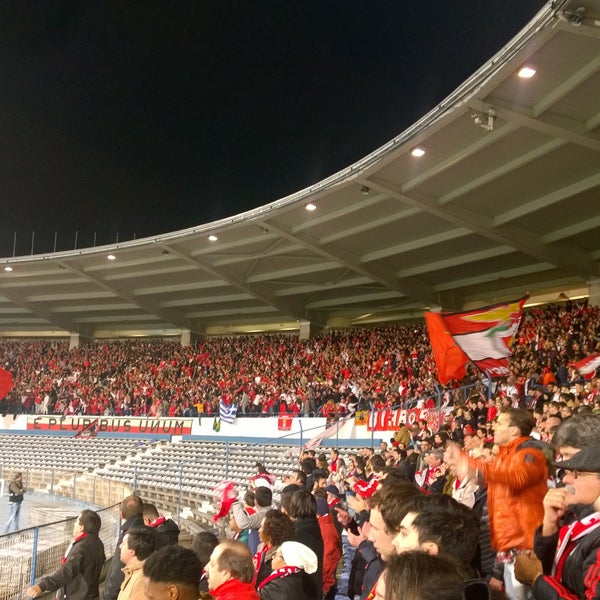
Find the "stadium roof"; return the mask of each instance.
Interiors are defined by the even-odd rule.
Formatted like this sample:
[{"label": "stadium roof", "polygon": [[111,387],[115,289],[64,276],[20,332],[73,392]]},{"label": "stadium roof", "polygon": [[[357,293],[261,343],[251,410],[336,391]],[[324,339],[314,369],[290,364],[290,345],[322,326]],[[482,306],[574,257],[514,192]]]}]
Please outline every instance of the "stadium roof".
[{"label": "stadium roof", "polygon": [[[427,308],[454,309],[519,297],[526,291],[548,302],[562,292],[571,297],[586,294],[589,282],[598,279],[600,251],[600,0],[556,1],[548,4],[521,32],[460,87],[413,126],[359,162],[305,190],[249,212],[209,224],[141,240],[67,252],[0,259],[0,336],[65,335],[74,331],[86,336],[173,335],[186,330],[201,333],[297,329],[303,319],[320,326],[346,326],[419,318]],[[519,77],[521,67],[536,69],[531,78]],[[425,154],[412,156],[417,147]]]}]

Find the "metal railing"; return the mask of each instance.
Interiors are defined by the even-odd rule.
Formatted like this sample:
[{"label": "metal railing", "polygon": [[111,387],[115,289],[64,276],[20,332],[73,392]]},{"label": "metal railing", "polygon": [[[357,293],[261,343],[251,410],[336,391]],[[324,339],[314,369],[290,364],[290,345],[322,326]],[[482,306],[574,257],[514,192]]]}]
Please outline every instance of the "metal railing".
[{"label": "metal railing", "polygon": [[[59,565],[67,547],[72,540],[74,517],[59,521],[40,525],[9,534],[0,535],[0,555],[2,559],[2,567],[0,571],[0,600],[14,600],[22,598],[24,589],[33,584],[41,577],[54,571]],[[110,557],[114,551],[118,539],[120,524],[120,504],[98,511],[102,521],[100,536],[104,544],[106,554]]]}]

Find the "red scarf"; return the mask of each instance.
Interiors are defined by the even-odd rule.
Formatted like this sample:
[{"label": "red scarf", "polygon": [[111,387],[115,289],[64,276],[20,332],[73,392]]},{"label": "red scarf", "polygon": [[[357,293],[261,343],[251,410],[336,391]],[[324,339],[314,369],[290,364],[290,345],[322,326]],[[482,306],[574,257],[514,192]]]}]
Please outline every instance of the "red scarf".
[{"label": "red scarf", "polygon": [[149,524],[149,527],[154,528],[159,526],[165,523],[166,522],[166,518],[163,516],[159,516],[158,518],[153,521]]},{"label": "red scarf", "polygon": [[257,589],[259,590],[263,588],[266,584],[273,580],[281,577],[285,577],[292,574],[301,572],[303,570],[301,568],[293,566],[285,566],[281,568],[274,571],[259,584]]},{"label": "red scarf", "polygon": [[75,543],[87,536],[88,535],[84,532],[72,541],[67,548],[61,562],[63,564],[66,562],[68,555],[70,552]]},{"label": "red scarf", "polygon": [[253,558],[254,565],[255,569],[254,579],[253,583],[256,584],[256,579],[258,575],[260,569],[265,560],[266,555],[272,547],[271,545],[264,544],[262,548],[256,552]]},{"label": "red scarf", "polygon": [[566,559],[575,547],[578,540],[600,527],[600,512],[596,512],[580,521],[576,521],[570,525],[562,527],[559,533],[559,544],[555,556],[552,570],[552,574],[561,580]]}]

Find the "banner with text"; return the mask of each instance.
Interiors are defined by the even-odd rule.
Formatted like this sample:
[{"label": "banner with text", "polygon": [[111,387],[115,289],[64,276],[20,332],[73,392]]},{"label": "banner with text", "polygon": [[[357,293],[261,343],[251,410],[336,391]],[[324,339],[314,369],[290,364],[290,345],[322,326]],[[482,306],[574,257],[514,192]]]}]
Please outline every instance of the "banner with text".
[{"label": "banner with text", "polygon": [[415,424],[418,420],[425,419],[432,430],[436,431],[442,425],[447,414],[450,413],[453,407],[446,407],[441,409],[435,408],[425,408],[385,410],[374,412],[370,412],[367,427],[367,431],[397,431],[402,423],[410,427]]},{"label": "banner with text", "polygon": [[109,417],[77,416],[71,417],[49,416],[27,417],[27,431],[59,431],[77,433],[88,428],[95,422],[96,433],[114,433],[166,435],[191,435],[193,418],[157,418],[135,417]]}]

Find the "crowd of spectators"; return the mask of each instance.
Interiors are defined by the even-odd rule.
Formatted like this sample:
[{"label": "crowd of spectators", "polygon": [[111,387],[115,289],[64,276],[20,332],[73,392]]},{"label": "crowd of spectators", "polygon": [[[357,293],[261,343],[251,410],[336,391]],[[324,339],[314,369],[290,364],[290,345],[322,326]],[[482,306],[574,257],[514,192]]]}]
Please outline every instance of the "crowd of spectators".
[{"label": "crowd of spectators", "polygon": [[[141,416],[192,416],[218,413],[220,401],[238,404],[238,415],[267,415],[285,413],[309,415],[323,414],[331,418],[374,404],[376,408],[405,406],[441,393],[436,380],[436,369],[425,325],[415,324],[365,329],[334,330],[304,341],[291,334],[205,338],[189,346],[165,339],[96,341],[69,350],[68,341],[28,340],[0,340],[0,365],[14,375],[14,388],[0,403],[0,413],[75,414]],[[511,376],[494,383],[496,394],[526,398],[538,391],[554,396],[567,384],[579,396],[595,402],[599,390],[598,379],[584,381],[571,365],[600,349],[600,310],[581,301],[531,308],[524,314],[510,362]],[[463,382],[455,382],[444,390],[446,404],[460,398],[454,390],[465,384],[478,385],[485,393],[486,379],[472,367]]]}]

